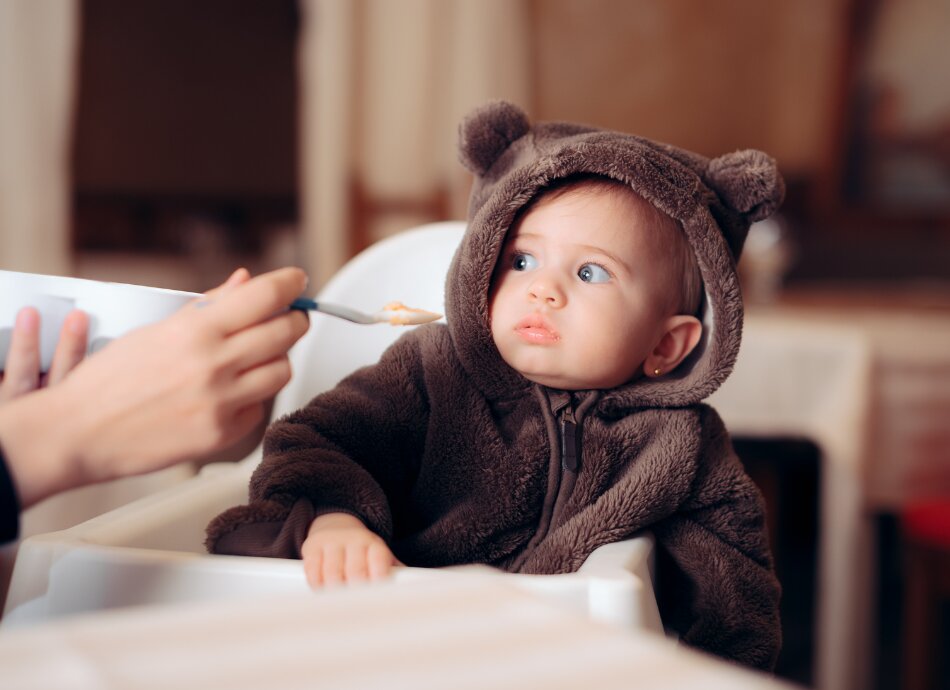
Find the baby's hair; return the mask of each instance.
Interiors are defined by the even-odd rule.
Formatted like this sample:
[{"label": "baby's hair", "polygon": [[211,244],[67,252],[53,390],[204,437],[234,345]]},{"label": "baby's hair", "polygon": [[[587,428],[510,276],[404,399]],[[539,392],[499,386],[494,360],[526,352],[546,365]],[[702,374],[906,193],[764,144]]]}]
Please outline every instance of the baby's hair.
[{"label": "baby's hair", "polygon": [[668,245],[671,249],[671,256],[674,275],[680,276],[679,281],[670,281],[676,292],[669,302],[676,313],[698,316],[702,300],[703,284],[694,253],[680,224],[671,217],[650,203],[628,185],[603,175],[581,173],[557,179],[539,191],[520,211],[516,222],[542,200],[553,200],[567,193],[579,190],[627,195],[635,200],[653,216],[653,225],[668,236]]}]

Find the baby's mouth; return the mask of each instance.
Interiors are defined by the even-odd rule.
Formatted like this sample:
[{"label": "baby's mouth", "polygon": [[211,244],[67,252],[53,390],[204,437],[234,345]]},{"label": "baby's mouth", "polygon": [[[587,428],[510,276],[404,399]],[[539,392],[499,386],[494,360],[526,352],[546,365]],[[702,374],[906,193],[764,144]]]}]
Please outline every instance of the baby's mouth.
[{"label": "baby's mouth", "polygon": [[548,344],[556,342],[560,340],[560,336],[554,328],[540,314],[532,314],[519,321],[515,328],[515,332],[522,338],[531,343],[540,344]]}]

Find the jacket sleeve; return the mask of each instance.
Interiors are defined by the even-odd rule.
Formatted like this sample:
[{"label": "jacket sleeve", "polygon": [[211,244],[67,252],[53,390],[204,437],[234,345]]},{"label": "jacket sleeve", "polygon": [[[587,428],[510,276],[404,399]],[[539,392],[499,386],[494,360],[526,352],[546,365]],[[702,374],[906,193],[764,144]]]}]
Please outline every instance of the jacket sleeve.
[{"label": "jacket sleeve", "polygon": [[775,576],[765,528],[764,506],[761,494],[745,472],[720,419],[713,409],[703,406],[704,445],[691,491],[676,513],[652,527],[658,543],[657,578],[658,602],[665,627],[679,635],[685,643],[756,668],[771,670],[775,664],[781,644],[779,613],[780,586]]},{"label": "jacket sleeve", "polygon": [[19,501],[12,474],[7,465],[0,446],[0,545],[17,539],[19,532]]},{"label": "jacket sleeve", "polygon": [[264,458],[251,477],[248,505],[232,508],[215,518],[208,526],[206,545],[212,553],[300,558],[300,548],[314,517],[327,512],[348,512],[360,518],[371,529],[388,541],[393,533],[393,511],[399,511],[399,496],[408,494],[415,477],[427,428],[428,408],[418,340],[412,332],[392,345],[375,365],[358,370],[329,391],[314,398],[307,406],[271,424],[264,438]]}]

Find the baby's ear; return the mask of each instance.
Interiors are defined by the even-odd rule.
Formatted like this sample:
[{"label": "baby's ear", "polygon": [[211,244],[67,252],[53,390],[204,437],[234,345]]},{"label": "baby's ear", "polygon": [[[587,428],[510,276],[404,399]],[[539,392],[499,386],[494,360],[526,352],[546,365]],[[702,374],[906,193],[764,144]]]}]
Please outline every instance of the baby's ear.
[{"label": "baby's ear", "polygon": [[676,369],[683,360],[687,358],[697,345],[702,335],[703,328],[701,322],[695,317],[687,315],[675,315],[668,318],[664,325],[664,333],[643,363],[643,372],[647,377],[665,375]]},{"label": "baby's ear", "polygon": [[764,219],[771,215],[781,203],[784,197],[785,185],[774,159],[761,151],[748,149],[724,155],[710,161],[705,177],[708,184],[716,191],[720,198],[728,207],[744,216],[749,223]]},{"label": "baby's ear", "polygon": [[459,128],[459,154],[462,164],[469,170],[477,175],[484,175],[513,142],[526,134],[530,128],[530,123],[526,114],[516,106],[506,101],[493,101],[475,110],[462,121]]}]

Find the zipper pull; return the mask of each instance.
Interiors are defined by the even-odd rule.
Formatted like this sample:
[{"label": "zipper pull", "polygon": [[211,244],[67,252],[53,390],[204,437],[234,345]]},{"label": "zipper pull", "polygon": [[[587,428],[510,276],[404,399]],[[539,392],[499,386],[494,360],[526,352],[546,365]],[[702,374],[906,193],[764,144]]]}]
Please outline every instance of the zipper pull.
[{"label": "zipper pull", "polygon": [[560,427],[561,425],[561,451],[562,467],[566,470],[577,473],[579,465],[579,451],[577,443],[577,427],[572,404],[569,404],[562,413]]}]

